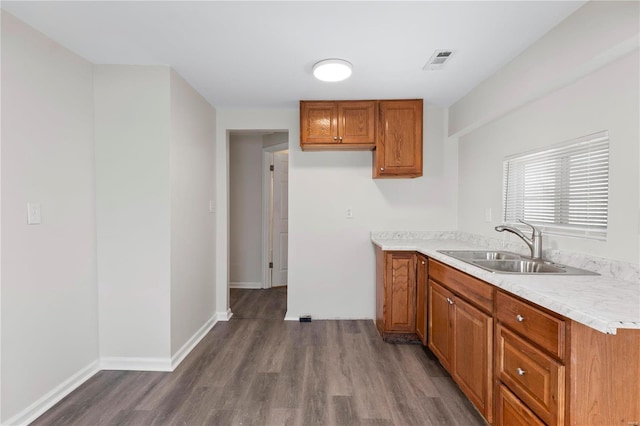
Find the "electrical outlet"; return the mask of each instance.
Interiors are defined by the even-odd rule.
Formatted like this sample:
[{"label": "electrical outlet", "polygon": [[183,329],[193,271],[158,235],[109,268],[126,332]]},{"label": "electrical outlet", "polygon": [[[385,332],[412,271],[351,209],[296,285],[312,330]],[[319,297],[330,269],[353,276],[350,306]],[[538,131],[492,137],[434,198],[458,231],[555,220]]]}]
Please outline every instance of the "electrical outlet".
[{"label": "electrical outlet", "polygon": [[347,208],[346,211],[346,218],[351,219],[353,218],[353,212],[351,208]]},{"label": "electrical outlet", "polygon": [[27,223],[30,225],[41,224],[41,207],[39,203],[27,203],[27,214],[28,212]]}]

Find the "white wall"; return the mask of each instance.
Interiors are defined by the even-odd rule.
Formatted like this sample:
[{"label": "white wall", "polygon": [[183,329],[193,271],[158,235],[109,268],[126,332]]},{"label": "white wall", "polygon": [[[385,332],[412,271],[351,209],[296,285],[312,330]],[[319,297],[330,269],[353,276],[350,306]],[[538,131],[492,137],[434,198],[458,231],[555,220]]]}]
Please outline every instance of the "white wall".
[{"label": "white wall", "polygon": [[100,317],[100,353],[102,358],[159,359],[170,357],[170,219],[171,203],[169,155],[170,145],[170,111],[169,68],[160,66],[95,65],[94,81],[95,103],[95,145],[97,202],[98,278]]},{"label": "white wall", "polygon": [[[310,314],[317,318],[373,318],[375,309],[375,261],[370,236],[371,230],[439,230],[456,228],[457,194],[457,143],[445,141],[446,115],[444,110],[426,107],[424,111],[424,177],[414,179],[376,180],[371,179],[372,152],[301,152],[299,145],[299,110],[217,110],[217,175],[218,228],[217,310],[225,312],[228,306],[228,269],[223,267],[228,264],[228,165],[226,160],[228,149],[227,130],[258,129],[272,129],[289,130],[290,159],[289,172],[289,263],[288,318],[296,318],[302,314]],[[345,219],[346,208],[353,209],[354,219]]]},{"label": "white wall", "polygon": [[[95,372],[98,349],[98,328],[96,282],[95,193],[93,157],[93,100],[92,65],[6,13],[2,11],[2,166],[2,209],[1,312],[2,342],[1,389],[2,423],[23,411],[50,391],[78,374]],[[28,226],[26,220],[26,202],[41,203],[42,224]]]},{"label": "white wall", "polygon": [[[460,138],[460,199],[459,220],[460,230],[497,237],[493,227],[502,221],[502,163],[505,156],[511,155],[604,130],[610,130],[609,224],[607,242],[545,235],[544,247],[580,252],[637,264],[640,255],[637,244],[639,199],[638,195],[639,169],[640,87],[638,83],[640,72],[638,50],[562,90],[557,91],[465,136]],[[494,214],[493,223],[484,222],[484,208],[492,208]],[[516,242],[517,237],[508,236]]]},{"label": "white wall", "polygon": [[566,86],[636,49],[640,44],[638,17],[640,13],[640,3],[632,1],[590,1],[546,34],[511,62],[476,87],[459,101],[450,107],[450,119],[449,134],[464,134],[504,115],[517,108]]},{"label": "white wall", "polygon": [[229,281],[233,286],[243,287],[254,286],[262,287],[262,159],[263,139],[261,134],[241,134],[230,136],[229,151],[230,167],[229,171],[230,177],[230,219]]},{"label": "white wall", "polygon": [[209,200],[214,200],[214,163],[215,109],[175,72],[171,71],[170,82],[171,126],[170,164],[171,192],[171,353],[175,354],[215,313],[215,285],[214,281],[215,261],[215,217],[209,210]]},{"label": "white wall", "polygon": [[[608,129],[611,137],[609,221],[608,241],[600,242],[577,238],[545,236],[545,247],[581,252],[638,264],[640,253],[638,242],[640,230],[639,197],[640,188],[639,161],[639,82],[638,47],[640,40],[640,4],[636,2],[589,2],[524,52],[510,64],[488,79],[450,108],[450,133],[467,134],[460,138],[460,197],[458,214],[460,230],[496,237],[494,226],[502,220],[502,163],[503,157]],[[484,210],[491,207],[493,214],[492,222],[484,222]],[[518,237],[502,235],[516,242]]]}]

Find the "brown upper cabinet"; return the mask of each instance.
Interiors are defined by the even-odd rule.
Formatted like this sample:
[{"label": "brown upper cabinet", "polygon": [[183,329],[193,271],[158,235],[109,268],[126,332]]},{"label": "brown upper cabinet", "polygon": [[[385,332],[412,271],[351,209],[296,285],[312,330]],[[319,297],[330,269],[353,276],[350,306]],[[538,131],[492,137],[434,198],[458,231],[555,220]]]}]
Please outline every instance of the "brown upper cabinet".
[{"label": "brown upper cabinet", "polygon": [[325,101],[300,101],[300,146],[303,151],[318,150],[373,150],[373,178],[411,178],[423,176],[423,99],[408,100]]},{"label": "brown upper cabinet", "polygon": [[377,101],[300,101],[300,133],[301,137],[300,144],[302,150],[373,150],[376,146],[376,121]]},{"label": "brown upper cabinet", "polygon": [[395,100],[379,101],[378,106],[379,110],[378,129],[376,148],[373,154],[373,178],[382,178],[418,177],[423,175],[423,102],[420,98],[416,100]]}]

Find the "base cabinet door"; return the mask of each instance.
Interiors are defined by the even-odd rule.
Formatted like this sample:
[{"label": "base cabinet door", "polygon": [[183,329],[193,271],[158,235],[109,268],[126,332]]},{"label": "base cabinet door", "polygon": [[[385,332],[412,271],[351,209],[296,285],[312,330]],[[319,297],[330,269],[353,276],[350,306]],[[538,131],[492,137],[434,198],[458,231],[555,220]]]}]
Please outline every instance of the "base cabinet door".
[{"label": "base cabinet door", "polygon": [[414,252],[392,251],[384,251],[377,247],[376,252],[376,328],[385,341],[399,342],[406,341],[416,341],[416,259],[418,255]]},{"label": "base cabinet door", "polygon": [[482,312],[460,298],[453,298],[453,332],[454,360],[451,373],[454,379],[459,385],[463,391],[485,417],[490,421],[492,409],[490,394],[492,379],[491,375],[492,351],[492,328],[493,324],[492,317]]},{"label": "base cabinet door", "polygon": [[439,359],[441,363],[447,370],[451,371],[453,351],[453,313],[451,307],[454,297],[452,293],[432,280],[429,280],[428,291],[428,346],[431,350]]},{"label": "base cabinet door", "polygon": [[415,333],[415,323],[416,279],[415,270],[416,254],[409,252],[391,252],[386,253],[385,306],[386,304],[385,316],[385,331],[398,332]]},{"label": "base cabinet door", "polygon": [[429,260],[428,301],[428,346],[461,389],[487,421],[491,424],[493,419],[493,318],[487,305],[491,306],[493,299],[492,289],[486,283],[479,283],[476,279],[436,261]]},{"label": "base cabinet door", "polygon": [[424,256],[419,254],[417,255],[416,288],[416,333],[425,347],[427,344],[427,303],[428,259]]}]

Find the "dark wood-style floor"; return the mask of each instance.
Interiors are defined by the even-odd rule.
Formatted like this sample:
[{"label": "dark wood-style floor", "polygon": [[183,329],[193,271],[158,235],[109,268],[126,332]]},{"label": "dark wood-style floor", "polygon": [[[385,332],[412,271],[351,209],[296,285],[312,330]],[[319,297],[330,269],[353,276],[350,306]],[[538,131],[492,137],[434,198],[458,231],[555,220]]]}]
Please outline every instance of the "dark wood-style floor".
[{"label": "dark wood-style floor", "polygon": [[33,423],[37,425],[296,425],[481,425],[486,424],[431,354],[418,345],[395,345],[382,342],[372,321],[317,321],[305,323],[283,321],[286,309],[286,287],[268,290],[231,290],[231,306],[235,316],[228,322],[218,323],[173,373],[104,371],[98,373]]}]

